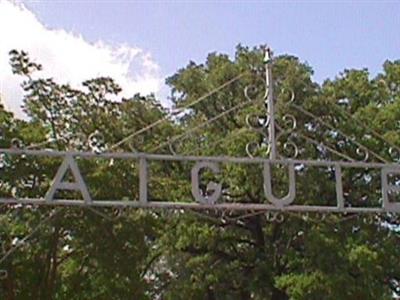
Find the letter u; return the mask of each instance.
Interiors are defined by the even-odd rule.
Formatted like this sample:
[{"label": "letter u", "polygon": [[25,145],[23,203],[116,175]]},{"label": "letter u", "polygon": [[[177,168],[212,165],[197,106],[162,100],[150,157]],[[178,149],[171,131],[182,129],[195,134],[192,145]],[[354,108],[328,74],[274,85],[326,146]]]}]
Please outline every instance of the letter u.
[{"label": "letter u", "polygon": [[272,186],[271,169],[270,162],[266,162],[264,165],[263,175],[264,177],[264,192],[269,202],[270,202],[279,208],[282,208],[290,204],[294,201],[296,192],[295,189],[295,178],[294,163],[288,163],[289,175],[289,190],[287,195],[281,198],[276,198],[273,194],[272,190]]}]

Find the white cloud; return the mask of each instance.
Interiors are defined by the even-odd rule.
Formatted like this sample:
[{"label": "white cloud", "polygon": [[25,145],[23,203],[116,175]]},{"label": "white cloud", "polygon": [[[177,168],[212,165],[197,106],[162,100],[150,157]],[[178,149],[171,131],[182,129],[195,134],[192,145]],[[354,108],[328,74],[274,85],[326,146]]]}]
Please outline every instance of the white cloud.
[{"label": "white cloud", "polygon": [[139,48],[126,45],[114,45],[101,41],[94,43],[87,42],[83,37],[61,29],[50,29],[40,22],[37,17],[22,4],[18,4],[7,0],[0,0],[0,89],[1,97],[7,108],[16,113],[17,117],[24,117],[20,107],[22,103],[21,78],[12,74],[9,64],[9,57],[8,53],[11,49],[26,50],[33,60],[42,64],[44,69],[39,75],[45,77],[53,77],[57,82],[68,83],[78,88],[82,81],[100,76],[109,76],[116,80],[123,89],[122,96],[128,97],[137,92],[144,94],[153,93],[159,93],[162,86],[162,79],[159,66],[152,58],[150,54]]}]

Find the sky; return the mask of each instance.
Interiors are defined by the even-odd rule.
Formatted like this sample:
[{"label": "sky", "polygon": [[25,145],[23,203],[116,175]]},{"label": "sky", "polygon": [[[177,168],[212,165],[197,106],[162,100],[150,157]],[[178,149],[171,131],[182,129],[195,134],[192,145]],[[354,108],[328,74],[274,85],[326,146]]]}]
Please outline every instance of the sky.
[{"label": "sky", "polygon": [[263,44],[267,44],[274,49],[275,54],[291,54],[299,57],[301,61],[307,62],[314,70],[314,80],[321,83],[325,78],[333,78],[346,68],[368,68],[373,75],[380,71],[385,60],[400,59],[400,1],[192,1],[169,1],[75,0],[18,1],[0,0],[0,91],[7,107],[22,116],[20,108],[22,96],[19,88],[20,78],[10,73],[7,52],[13,48],[26,49],[35,60],[43,64],[45,70],[42,75],[55,77],[59,81],[78,86],[82,80],[105,74],[116,79],[125,90],[124,96],[129,96],[136,92],[146,93],[153,92],[165,103],[169,92],[163,81],[192,60],[200,64],[210,52],[234,54],[235,46],[240,43],[251,47]]}]

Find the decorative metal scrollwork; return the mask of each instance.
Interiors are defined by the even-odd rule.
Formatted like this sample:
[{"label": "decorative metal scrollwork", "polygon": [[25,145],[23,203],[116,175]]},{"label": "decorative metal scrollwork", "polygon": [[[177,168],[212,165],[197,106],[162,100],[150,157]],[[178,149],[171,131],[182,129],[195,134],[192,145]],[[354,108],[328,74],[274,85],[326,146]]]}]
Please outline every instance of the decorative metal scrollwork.
[{"label": "decorative metal scrollwork", "polygon": [[298,147],[297,146],[293,141],[289,140],[283,144],[283,149],[287,152],[285,153],[290,153],[287,156],[291,158],[295,158],[298,157],[299,151]]},{"label": "decorative metal scrollwork", "polygon": [[100,153],[105,151],[106,149],[106,145],[104,135],[97,130],[88,136],[88,144],[91,150],[96,153]]},{"label": "decorative metal scrollwork", "polygon": [[369,157],[369,152],[363,148],[359,147],[356,150],[356,152],[357,156],[361,158],[363,161],[367,161]]},{"label": "decorative metal scrollwork", "polygon": [[268,222],[272,222],[281,223],[285,220],[285,218],[283,214],[278,212],[274,212],[270,213],[266,213],[266,219]]},{"label": "decorative metal scrollwork", "polygon": [[[263,136],[262,142],[250,142],[246,144],[246,152],[248,156],[254,158],[257,154],[259,152],[265,148],[262,152],[267,155],[270,154],[271,146],[268,142],[266,129],[270,124],[270,118],[267,113],[264,115],[256,115],[251,113],[246,116],[245,121],[249,128]],[[245,86],[244,93],[245,96],[248,101],[255,101],[255,96],[258,92],[258,88],[253,85]],[[268,86],[265,91],[264,98],[265,100],[268,96]]]},{"label": "decorative metal scrollwork", "polygon": [[192,134],[188,134],[183,136],[178,139],[169,139],[166,144],[168,147],[169,152],[174,155],[184,152],[185,148],[185,144],[188,140],[189,141],[195,142],[201,145],[202,144],[201,137],[200,135],[200,141],[198,136]]},{"label": "decorative metal scrollwork", "polygon": [[175,147],[173,143],[168,143],[168,147],[170,152],[172,153],[170,154],[176,155],[177,153],[175,149]]},{"label": "decorative metal scrollwork", "polygon": [[257,155],[257,151],[258,152],[264,148],[265,148],[265,151],[263,151],[267,156],[270,152],[270,145],[267,143],[260,143],[254,142],[250,142],[246,144],[246,153],[249,157],[253,158]]},{"label": "decorative metal scrollwork", "polygon": [[134,138],[136,139],[130,139],[128,142],[128,146],[131,151],[135,153],[139,152],[137,146],[139,145],[143,145],[144,143],[144,137],[141,135],[139,135]]},{"label": "decorative metal scrollwork", "polygon": [[286,93],[288,91],[290,93],[290,97],[288,101],[286,102],[289,103],[293,103],[295,100],[295,94],[293,90],[293,89],[285,87],[283,88],[282,89],[282,94]]},{"label": "decorative metal scrollwork", "polygon": [[255,101],[257,93],[258,93],[258,88],[254,85],[249,85],[244,88],[244,94],[245,98],[249,101]]},{"label": "decorative metal scrollwork", "polygon": [[13,138],[11,141],[11,148],[18,149],[22,149],[24,146],[24,144],[21,139],[17,138]]},{"label": "decorative metal scrollwork", "polygon": [[362,219],[363,224],[368,225],[373,225],[375,223],[375,219],[374,216],[364,216]]},{"label": "decorative metal scrollwork", "polygon": [[246,124],[251,128],[258,131],[259,130],[268,127],[270,120],[271,119],[267,116],[269,115],[263,116],[259,116],[252,114],[248,114],[246,117]]},{"label": "decorative metal scrollwork", "polygon": [[[271,90],[268,85],[269,79],[265,80],[265,92],[264,99],[267,110],[263,116],[261,116],[250,114],[246,116],[246,124],[253,130],[258,133],[262,134],[263,138],[260,142],[249,142],[246,146],[246,152],[249,157],[253,157],[264,147],[267,149],[266,154],[271,154],[271,147],[276,147],[275,144],[281,144],[284,151],[284,157],[296,158],[299,154],[299,149],[294,140],[294,132],[297,127],[297,121],[294,115],[287,114],[282,117],[282,122],[281,126],[276,126],[271,118],[275,117],[270,115],[271,110],[273,114],[273,105],[274,99],[268,99],[274,96],[269,94]],[[290,97],[287,102],[295,102],[295,94],[293,90],[288,88],[283,88],[281,93],[290,92]],[[245,88],[244,92],[245,96],[249,101],[253,100],[248,91],[256,91],[256,87],[250,86]],[[274,126],[274,131],[277,130],[278,132],[276,136],[272,131],[272,135],[269,138],[270,130],[269,126]],[[285,138],[285,141],[280,142],[281,138]]]},{"label": "decorative metal scrollwork", "polygon": [[296,118],[292,115],[291,114],[287,114],[283,116],[282,119],[285,123],[287,129],[285,130],[295,130],[297,127],[297,122]]},{"label": "decorative metal scrollwork", "polygon": [[390,147],[388,151],[389,155],[395,162],[399,162],[400,160],[400,150],[399,152],[398,148]]},{"label": "decorative metal scrollwork", "polygon": [[344,148],[346,144],[346,142],[342,140],[340,140],[336,143],[339,147],[340,148]]},{"label": "decorative metal scrollwork", "polygon": [[0,170],[5,168],[8,165],[7,158],[6,154],[2,153],[0,155]]},{"label": "decorative metal scrollwork", "polygon": [[298,147],[294,141],[295,134],[294,130],[296,130],[297,126],[297,122],[296,118],[292,115],[291,114],[287,114],[282,117],[283,125],[283,127],[278,127],[279,132],[276,138],[276,141],[279,142],[282,137],[286,137],[286,141],[283,142],[283,148],[285,156],[289,158],[297,158],[299,154],[299,150]]}]

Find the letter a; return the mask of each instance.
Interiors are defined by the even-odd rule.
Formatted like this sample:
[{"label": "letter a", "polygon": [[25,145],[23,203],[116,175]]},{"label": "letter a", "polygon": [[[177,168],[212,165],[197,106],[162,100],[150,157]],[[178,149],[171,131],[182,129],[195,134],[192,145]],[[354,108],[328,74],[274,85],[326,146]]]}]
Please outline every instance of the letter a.
[{"label": "letter a", "polygon": [[[55,177],[50,188],[46,194],[45,199],[48,203],[49,202],[55,201],[54,196],[57,190],[65,190],[80,191],[85,203],[88,204],[92,201],[90,195],[74,158],[70,155],[66,155],[64,160],[57,172]],[[64,176],[68,170],[71,170],[73,176],[76,182],[67,182],[63,181]]]}]

